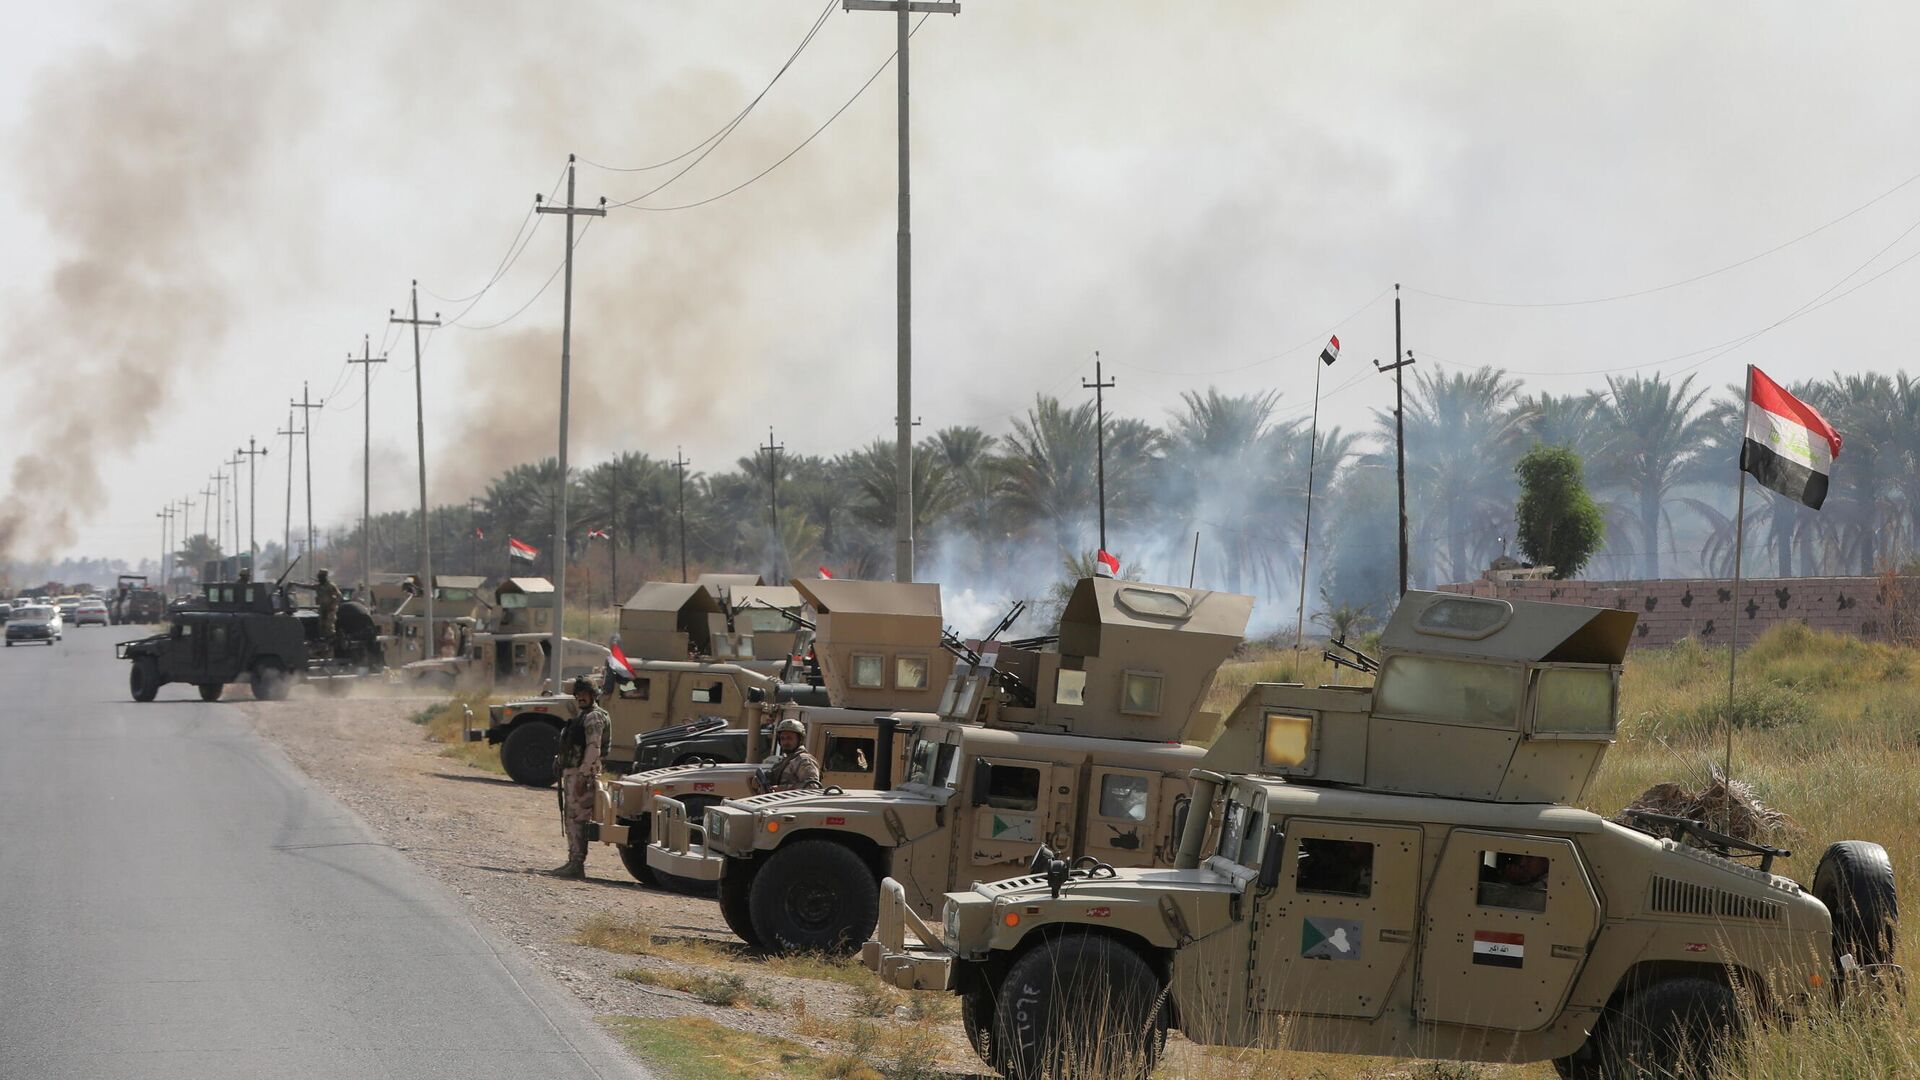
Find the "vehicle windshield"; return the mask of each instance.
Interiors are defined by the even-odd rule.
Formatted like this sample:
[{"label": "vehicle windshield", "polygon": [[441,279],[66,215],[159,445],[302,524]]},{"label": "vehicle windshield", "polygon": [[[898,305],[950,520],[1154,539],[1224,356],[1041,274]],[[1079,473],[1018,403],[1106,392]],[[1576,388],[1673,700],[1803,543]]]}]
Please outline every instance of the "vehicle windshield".
[{"label": "vehicle windshield", "polygon": [[951,783],[951,774],[958,750],[957,746],[928,739],[916,739],[909,757],[907,772],[903,782],[936,787]]},{"label": "vehicle windshield", "polygon": [[1236,791],[1231,794],[1223,815],[1218,853],[1221,857],[1251,868],[1258,863],[1260,838],[1255,822],[1259,816],[1251,801],[1255,796],[1250,792]]},{"label": "vehicle windshield", "polygon": [[21,621],[44,620],[49,619],[53,612],[52,608],[34,605],[15,609],[12,618]]}]

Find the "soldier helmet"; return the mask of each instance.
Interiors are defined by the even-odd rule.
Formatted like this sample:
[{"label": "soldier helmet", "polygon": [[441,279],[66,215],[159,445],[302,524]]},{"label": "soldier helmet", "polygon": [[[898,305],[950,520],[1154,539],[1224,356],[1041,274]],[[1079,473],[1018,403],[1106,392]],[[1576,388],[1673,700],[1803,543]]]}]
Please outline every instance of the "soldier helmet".
[{"label": "soldier helmet", "polygon": [[790,732],[804,738],[806,731],[805,723],[800,719],[792,717],[782,718],[775,726],[774,733],[777,739],[778,734]]},{"label": "soldier helmet", "polygon": [[330,571],[324,568],[317,571],[316,580],[322,582],[329,580]]},{"label": "soldier helmet", "polygon": [[599,691],[597,686],[587,676],[577,676],[573,683],[571,692],[576,695],[584,691],[593,696],[597,699]]}]

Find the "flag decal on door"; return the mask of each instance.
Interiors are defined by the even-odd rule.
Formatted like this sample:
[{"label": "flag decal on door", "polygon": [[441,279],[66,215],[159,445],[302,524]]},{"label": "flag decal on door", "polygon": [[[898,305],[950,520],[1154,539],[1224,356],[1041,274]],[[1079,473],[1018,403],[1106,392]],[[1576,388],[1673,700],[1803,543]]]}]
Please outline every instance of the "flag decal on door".
[{"label": "flag decal on door", "polygon": [[1305,959],[1338,960],[1357,960],[1361,958],[1361,946],[1364,929],[1361,921],[1335,918],[1305,917],[1303,923],[1301,957]]},{"label": "flag decal on door", "polygon": [[1474,935],[1472,962],[1477,965],[1523,968],[1525,949],[1523,934],[1491,931],[1476,931]]},{"label": "flag decal on door", "polygon": [[996,840],[1033,842],[1037,839],[1034,816],[992,814],[989,832],[989,839]]}]

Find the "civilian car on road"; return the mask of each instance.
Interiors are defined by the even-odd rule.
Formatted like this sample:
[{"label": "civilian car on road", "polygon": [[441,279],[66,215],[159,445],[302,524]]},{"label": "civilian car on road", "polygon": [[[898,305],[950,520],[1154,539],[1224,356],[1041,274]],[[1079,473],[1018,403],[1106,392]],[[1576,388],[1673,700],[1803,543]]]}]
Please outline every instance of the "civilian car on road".
[{"label": "civilian car on road", "polygon": [[73,625],[78,626],[90,624],[106,626],[111,624],[107,605],[98,598],[88,598],[78,603],[73,616]]},{"label": "civilian car on road", "polygon": [[64,620],[71,620],[82,598],[74,594],[58,596],[54,603]]},{"label": "civilian car on road", "polygon": [[5,644],[9,647],[21,642],[40,642],[50,645],[62,639],[63,621],[57,608],[46,605],[29,605],[21,608],[17,608],[7,622],[5,630]]}]

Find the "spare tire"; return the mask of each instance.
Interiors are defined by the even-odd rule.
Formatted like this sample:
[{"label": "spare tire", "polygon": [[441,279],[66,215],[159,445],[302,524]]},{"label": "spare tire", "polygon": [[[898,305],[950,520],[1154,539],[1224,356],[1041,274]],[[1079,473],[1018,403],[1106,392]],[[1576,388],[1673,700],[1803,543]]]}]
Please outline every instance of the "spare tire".
[{"label": "spare tire", "polygon": [[1881,845],[1865,841],[1851,840],[1832,843],[1823,855],[1813,880],[1813,895],[1829,908],[1833,922],[1833,946],[1836,958],[1849,954],[1861,965],[1877,965],[1893,963],[1897,933],[1898,909],[1896,887],[1888,853]]},{"label": "spare tire", "polygon": [[501,745],[501,759],[504,770],[516,783],[539,788],[552,786],[558,779],[554,766],[554,760],[560,749],[560,729],[547,721],[528,720],[520,723],[511,731]]}]

